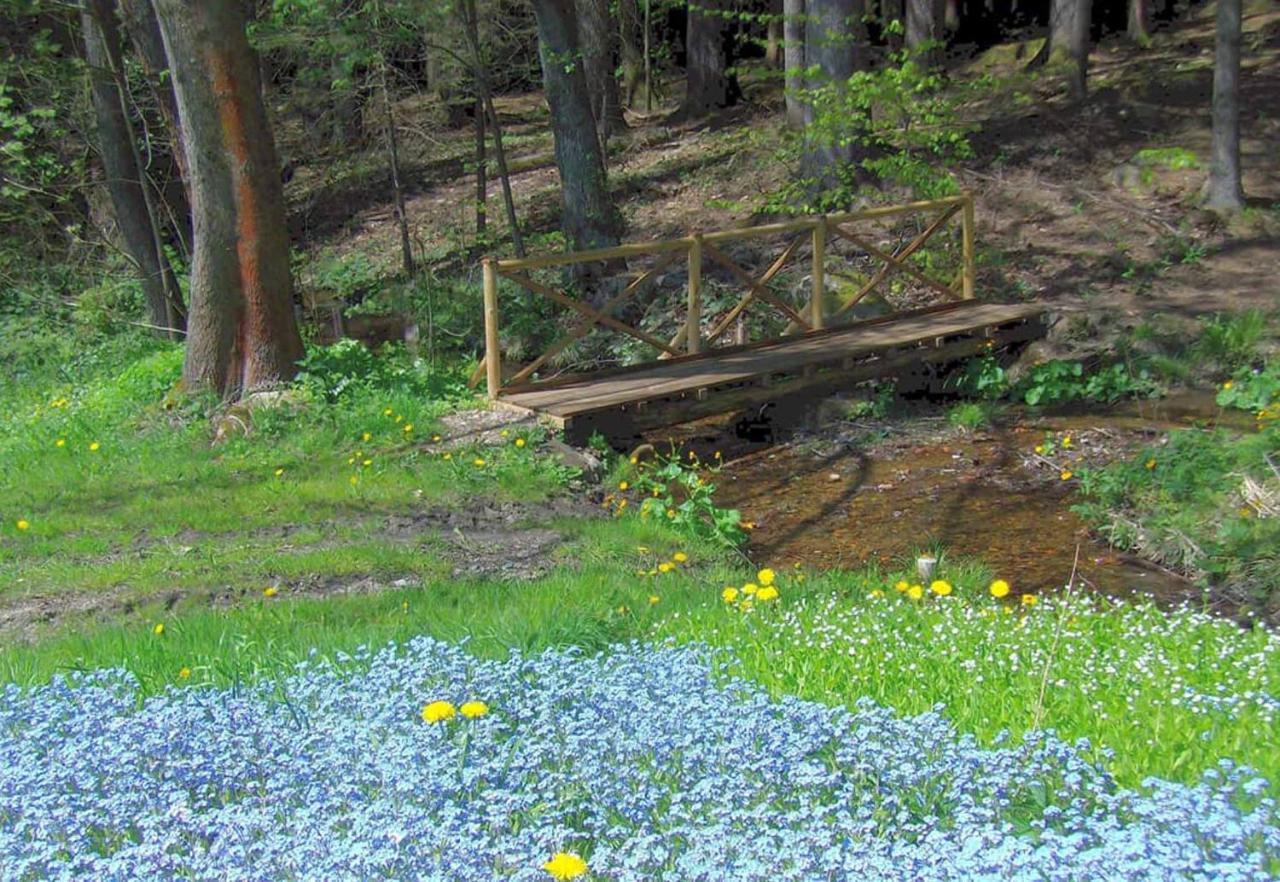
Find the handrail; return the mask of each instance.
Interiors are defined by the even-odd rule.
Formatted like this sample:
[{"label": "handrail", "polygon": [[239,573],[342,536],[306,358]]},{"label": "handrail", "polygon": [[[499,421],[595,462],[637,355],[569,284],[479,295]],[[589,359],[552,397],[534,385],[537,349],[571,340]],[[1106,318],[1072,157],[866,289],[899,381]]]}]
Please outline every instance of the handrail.
[{"label": "handrail", "polygon": [[[633,243],[585,251],[511,259],[483,259],[485,346],[484,370],[489,398],[496,399],[502,390],[497,279],[502,275],[579,313],[579,323],[540,357],[516,375],[526,380],[538,366],[597,324],[623,332],[654,346],[664,358],[683,347],[692,355],[702,349],[702,265],[704,255],[719,263],[747,287],[747,293],[729,313],[738,316],[751,302],[763,303],[783,313],[791,320],[786,332],[820,330],[895,272],[902,272],[937,292],[967,300],[975,297],[974,230],[975,217],[972,193],[966,192],[960,195],[828,215],[820,215],[755,226],[692,234],[682,238]],[[664,255],[663,266],[683,252],[688,264],[686,315],[680,331],[668,344],[611,317],[610,311],[656,276],[655,267],[628,286],[625,292],[599,309],[577,302],[559,290],[535,282],[523,271],[614,261],[630,257]],[[717,243],[806,231],[811,238],[812,290],[808,304],[796,310],[777,298],[764,286],[780,271],[803,239],[792,241],[763,276],[756,278],[728,258]],[[832,235],[851,242],[884,265],[852,300],[831,316],[824,313],[826,245]],[[928,277],[907,260],[957,213],[961,215],[962,265],[958,280],[950,285]],[[944,212],[909,244],[889,254],[841,227],[854,222],[939,210]],[[722,321],[704,342],[713,343],[726,326]]]}]

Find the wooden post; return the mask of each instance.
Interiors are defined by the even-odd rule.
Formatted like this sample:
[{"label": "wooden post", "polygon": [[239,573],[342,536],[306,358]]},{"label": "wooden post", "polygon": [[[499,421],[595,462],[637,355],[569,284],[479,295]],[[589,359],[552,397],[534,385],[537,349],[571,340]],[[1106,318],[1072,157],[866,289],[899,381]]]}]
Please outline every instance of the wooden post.
[{"label": "wooden post", "polygon": [[483,284],[485,339],[485,355],[488,398],[494,400],[498,397],[501,387],[501,358],[499,337],[498,282],[496,266],[492,258],[485,258],[483,262]]},{"label": "wooden post", "polygon": [[701,338],[701,283],[702,237],[696,233],[691,240],[688,252],[688,293],[686,329],[687,350],[691,354],[699,353]]},{"label": "wooden post", "polygon": [[975,295],[976,272],[974,251],[975,219],[974,199],[971,193],[965,192],[964,197],[962,219],[962,232],[963,272],[962,295],[963,299],[973,299]]},{"label": "wooden post", "polygon": [[813,228],[812,235],[812,286],[810,323],[814,331],[824,328],[824,309],[825,281],[824,277],[825,263],[825,248],[827,236],[827,218],[823,216],[818,219]]}]

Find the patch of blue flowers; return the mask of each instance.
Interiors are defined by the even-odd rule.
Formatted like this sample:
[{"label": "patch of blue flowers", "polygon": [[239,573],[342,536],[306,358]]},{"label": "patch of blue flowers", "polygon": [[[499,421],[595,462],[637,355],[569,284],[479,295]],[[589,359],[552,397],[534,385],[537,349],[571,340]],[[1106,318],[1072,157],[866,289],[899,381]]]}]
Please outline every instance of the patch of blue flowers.
[{"label": "patch of blue flowers", "polygon": [[[559,850],[581,854],[595,880],[1011,880],[1264,879],[1280,868],[1280,829],[1266,783],[1225,762],[1194,788],[1153,780],[1140,792],[1120,789],[1075,746],[1044,732],[1021,744],[984,748],[956,733],[937,712],[905,720],[869,703],[852,711],[789,698],[772,699],[757,687],[725,678],[702,650],[625,646],[600,657],[557,652],[500,662],[477,660],[458,647],[420,638],[400,647],[363,651],[339,665],[305,664],[282,680],[234,690],[186,688],[143,700],[123,672],[84,673],[32,690],[9,686],[0,693],[0,879],[366,880],[546,880],[542,864]],[[487,715],[428,724],[420,713],[427,702],[486,701]]]}]

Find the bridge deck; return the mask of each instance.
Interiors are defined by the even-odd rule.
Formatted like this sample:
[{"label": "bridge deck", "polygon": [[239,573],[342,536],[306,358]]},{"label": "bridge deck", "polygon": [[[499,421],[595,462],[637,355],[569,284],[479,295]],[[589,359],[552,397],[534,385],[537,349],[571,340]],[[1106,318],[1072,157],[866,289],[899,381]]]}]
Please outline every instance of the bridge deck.
[{"label": "bridge deck", "polygon": [[589,417],[645,413],[653,424],[671,423],[733,409],[745,389],[755,386],[754,399],[782,394],[787,386],[819,382],[830,386],[860,382],[894,374],[924,363],[948,361],[981,351],[989,338],[1001,346],[1043,335],[1042,305],[983,303],[971,300],[897,314],[825,330],[618,369],[504,389],[498,403],[536,412],[565,427]]}]

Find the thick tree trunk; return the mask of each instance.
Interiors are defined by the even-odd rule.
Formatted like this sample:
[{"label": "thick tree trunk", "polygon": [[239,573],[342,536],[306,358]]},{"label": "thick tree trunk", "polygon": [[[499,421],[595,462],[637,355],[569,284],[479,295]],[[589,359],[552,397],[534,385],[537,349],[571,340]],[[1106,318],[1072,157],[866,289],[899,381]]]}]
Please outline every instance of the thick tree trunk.
[{"label": "thick tree trunk", "polygon": [[[926,44],[939,44],[944,40],[943,26],[945,14],[945,0],[905,0],[905,42],[910,49],[918,50]],[[940,62],[940,53],[934,45],[926,59],[931,65]]]},{"label": "thick tree trunk", "polygon": [[581,65],[568,65],[565,60],[575,58],[579,48],[577,28],[571,0],[534,0],[545,94],[550,107],[557,165],[561,181],[563,215],[561,225],[573,250],[607,247],[619,243],[621,222],[608,193],[605,171],[594,123],[585,73]]},{"label": "thick tree trunk", "polygon": [[168,61],[159,27],[151,0],[120,0],[121,17],[130,41],[136,50],[149,85],[169,134],[169,150],[179,186],[166,188],[162,194],[167,224],[171,224],[184,256],[189,258],[192,229],[188,172],[173,89],[168,73]]},{"label": "thick tree trunk", "polygon": [[715,109],[727,107],[736,100],[736,86],[728,75],[724,40],[726,21],[718,12],[723,0],[699,0],[689,3],[686,36],[686,65],[687,93],[680,112],[685,116],[697,116]]},{"label": "thick tree trunk", "polygon": [[591,104],[599,135],[604,140],[627,127],[623,114],[616,75],[615,46],[618,37],[609,12],[608,0],[576,0],[576,5],[583,61]]},{"label": "thick tree trunk", "polygon": [[1090,41],[1091,0],[1052,0],[1050,15],[1050,30],[1048,48],[1050,56],[1061,55],[1070,62],[1069,79],[1070,94],[1074,99],[1081,100],[1087,96],[1087,70]]},{"label": "thick tree trunk", "polygon": [[258,61],[246,38],[244,13],[238,3],[156,0],[155,7],[169,60],[190,173],[195,241],[184,380],[188,390],[211,389],[229,399],[291,379],[303,351],[293,311],[289,253],[278,161],[262,100]]},{"label": "thick tree trunk", "polygon": [[784,39],[783,18],[783,0],[770,0],[768,8],[769,19],[767,23],[765,61],[768,66],[774,69],[784,69],[783,43]]},{"label": "thick tree trunk", "polygon": [[[861,63],[862,47],[857,37],[862,3],[858,0],[808,0],[805,37],[805,60],[810,69],[817,68],[815,76],[807,85],[814,89],[834,84],[839,91]],[[814,180],[821,187],[833,186],[839,179],[838,172],[855,158],[854,145],[837,143],[828,138],[811,142],[802,156],[801,177]],[[816,121],[813,104],[805,104],[805,126],[810,126]]]},{"label": "thick tree trunk", "polygon": [[97,125],[98,143],[110,196],[125,250],[135,265],[152,325],[171,338],[176,338],[185,326],[178,284],[163,249],[154,202],[154,194],[144,175],[119,80],[121,68],[114,4],[108,0],[87,0],[81,11],[85,52]]},{"label": "thick tree trunk", "polygon": [[805,31],[806,0],[784,0],[784,55],[786,116],[789,125],[797,129],[805,124],[805,109],[801,94],[804,88],[805,52]]},{"label": "thick tree trunk", "polygon": [[1212,103],[1212,134],[1209,178],[1207,184],[1206,205],[1214,210],[1231,211],[1243,208],[1244,200],[1241,178],[1240,153],[1239,83],[1242,33],[1242,17],[1241,0],[1217,0],[1216,40]]},{"label": "thick tree trunk", "polygon": [[1150,43],[1150,34],[1152,14],[1151,0],[1128,0],[1127,36],[1136,45],[1144,47]]}]

